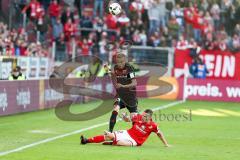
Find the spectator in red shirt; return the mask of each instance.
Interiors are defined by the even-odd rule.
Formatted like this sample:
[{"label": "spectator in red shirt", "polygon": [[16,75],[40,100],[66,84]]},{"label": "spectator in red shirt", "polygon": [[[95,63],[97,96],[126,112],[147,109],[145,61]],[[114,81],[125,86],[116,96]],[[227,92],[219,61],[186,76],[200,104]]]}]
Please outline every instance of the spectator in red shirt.
[{"label": "spectator in red shirt", "polygon": [[194,8],[190,7],[192,8],[185,8],[184,11],[184,17],[185,21],[189,24],[191,24],[193,20],[193,16],[195,11]]},{"label": "spectator in red shirt", "polygon": [[78,44],[81,49],[81,55],[89,55],[90,49],[91,42],[90,44],[87,39],[88,38],[84,38],[83,41],[79,41],[79,43]]},{"label": "spectator in red shirt", "polygon": [[181,37],[180,35],[179,40],[177,43],[177,44],[176,48],[180,50],[186,50],[188,47],[188,41],[186,40],[185,39],[182,35]]},{"label": "spectator in red shirt", "polygon": [[192,29],[191,25],[192,26],[194,18],[194,14],[198,13],[197,12],[197,9],[195,8],[191,2],[189,3],[189,7],[184,9],[184,19],[186,23],[186,32],[188,36],[189,38],[190,36],[192,31],[191,27]]},{"label": "spectator in red shirt", "polygon": [[31,1],[27,6],[26,5],[22,11],[22,13],[26,13],[27,10],[30,9],[30,17],[32,20],[36,20],[37,18],[37,10],[40,6],[40,3],[36,0],[31,0]]},{"label": "spectator in red shirt", "polygon": [[27,56],[27,51],[26,53],[28,44],[25,42],[21,41],[20,44],[20,55],[23,56]]},{"label": "spectator in red shirt", "polygon": [[45,13],[44,9],[42,5],[39,5],[36,11],[37,17],[36,15],[37,20],[37,24],[39,25],[43,24],[43,18],[45,14]]},{"label": "spectator in red shirt", "polygon": [[49,10],[49,14],[51,18],[52,27],[53,26],[54,26],[55,23],[56,25],[56,21],[57,19],[60,15],[61,6],[58,4],[57,0],[53,0],[50,5],[48,9]]},{"label": "spectator in red shirt", "polygon": [[72,21],[70,17],[67,22],[64,26],[64,30],[65,40],[68,41],[70,40],[70,38],[75,36],[76,31],[76,27],[74,23]]},{"label": "spectator in red shirt", "polygon": [[201,38],[202,40],[201,36],[202,36],[201,34],[204,29],[204,24],[203,13],[201,10],[199,13],[195,13],[193,17],[194,17],[193,20],[193,26],[194,38],[198,43],[201,42]]},{"label": "spectator in red shirt", "polygon": [[15,54],[15,50],[14,45],[11,41],[6,47],[6,55],[9,56],[14,56]]},{"label": "spectator in red shirt", "polygon": [[117,30],[118,28],[117,24],[118,18],[115,16],[111,14],[108,14],[106,18],[105,17],[106,20],[105,21],[107,25],[108,30],[109,29],[112,29]]}]

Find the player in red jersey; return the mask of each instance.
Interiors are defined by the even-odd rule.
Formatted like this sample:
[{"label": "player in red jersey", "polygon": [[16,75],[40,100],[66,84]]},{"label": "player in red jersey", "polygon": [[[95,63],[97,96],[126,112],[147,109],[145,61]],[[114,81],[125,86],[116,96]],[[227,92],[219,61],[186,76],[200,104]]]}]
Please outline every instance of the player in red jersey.
[{"label": "player in red jersey", "polygon": [[141,146],[146,140],[152,132],[156,133],[157,135],[166,147],[170,147],[169,146],[163,134],[159,129],[156,123],[152,121],[152,117],[153,111],[149,109],[146,109],[142,114],[138,114],[134,115],[131,119],[125,115],[122,117],[124,121],[128,122],[132,122],[132,128],[127,130],[118,131],[112,132],[114,133],[109,132],[105,132],[105,134],[103,135],[96,136],[88,139],[83,136],[81,136],[81,144],[94,143],[99,143],[107,141],[112,141],[111,143],[112,145],[123,146]]}]

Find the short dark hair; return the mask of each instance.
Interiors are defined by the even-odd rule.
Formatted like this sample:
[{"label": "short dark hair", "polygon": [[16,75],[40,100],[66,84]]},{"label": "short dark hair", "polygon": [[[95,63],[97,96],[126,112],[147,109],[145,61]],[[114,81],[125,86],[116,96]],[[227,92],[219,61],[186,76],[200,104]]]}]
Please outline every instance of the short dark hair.
[{"label": "short dark hair", "polygon": [[150,109],[146,109],[144,112],[148,114],[150,114],[151,117],[153,113],[154,112]]}]

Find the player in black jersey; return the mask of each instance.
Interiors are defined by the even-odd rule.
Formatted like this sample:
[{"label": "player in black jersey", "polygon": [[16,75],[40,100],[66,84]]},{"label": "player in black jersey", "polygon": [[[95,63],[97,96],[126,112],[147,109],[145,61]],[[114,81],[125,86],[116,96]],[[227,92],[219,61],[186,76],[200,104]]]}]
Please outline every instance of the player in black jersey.
[{"label": "player in black jersey", "polygon": [[137,113],[137,103],[138,103],[136,95],[136,90],[137,82],[135,78],[134,68],[128,63],[126,61],[126,57],[124,54],[120,53],[116,55],[116,66],[115,64],[114,69],[112,72],[112,77],[114,85],[116,89],[117,94],[116,96],[116,100],[114,104],[114,109],[113,109],[109,124],[109,131],[112,132],[116,122],[116,120],[119,110],[123,108],[127,108],[131,115],[132,117],[132,115]]}]

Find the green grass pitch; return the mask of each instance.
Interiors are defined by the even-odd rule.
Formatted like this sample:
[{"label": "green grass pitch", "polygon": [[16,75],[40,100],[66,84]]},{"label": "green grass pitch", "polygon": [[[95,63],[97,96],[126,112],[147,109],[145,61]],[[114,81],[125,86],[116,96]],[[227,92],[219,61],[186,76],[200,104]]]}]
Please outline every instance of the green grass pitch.
[{"label": "green grass pitch", "polygon": [[[214,160],[239,159],[240,155],[240,103],[211,102],[189,101],[163,110],[160,112],[168,115],[173,114],[189,114],[191,108],[192,118],[185,121],[162,121],[156,117],[156,119],[167,140],[173,146],[170,148],[165,148],[162,143],[155,134],[152,134],[142,147],[128,147],[106,146],[98,144],[79,145],[79,135],[83,134],[88,137],[100,134],[109,127],[106,125],[83,132],[79,134],[75,134],[61,138],[55,140],[2,156],[0,156],[0,160],[113,160],[182,160]],[[110,112],[96,119],[83,122],[68,122],[59,120],[55,115],[53,109],[4,117],[0,117],[0,154],[4,152],[8,151],[46,139],[85,128],[108,121],[110,116]],[[139,102],[142,111],[145,108],[153,108],[173,102],[167,101],[148,99],[143,99]],[[84,112],[92,108],[96,107],[98,102],[92,102],[87,104],[75,105],[71,108],[75,112]],[[121,121],[116,124],[115,130],[126,129],[132,125]],[[157,110],[155,115],[160,115]]]}]

